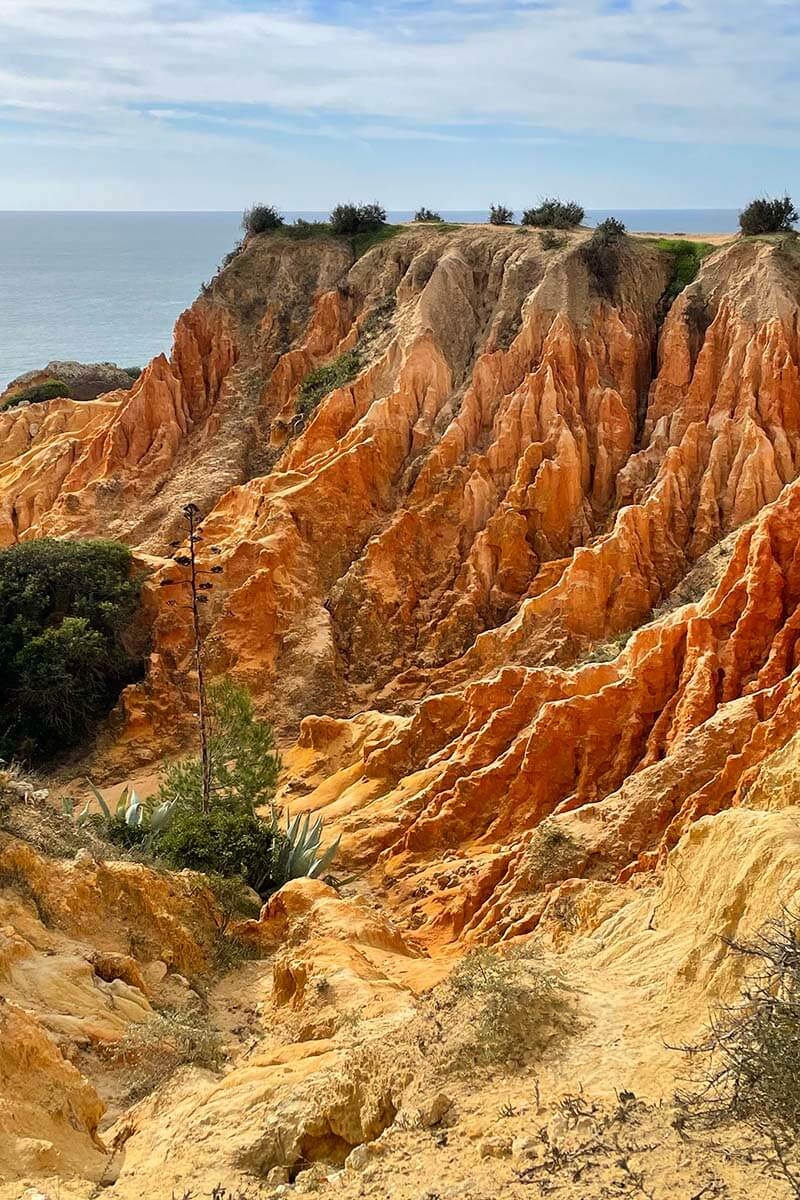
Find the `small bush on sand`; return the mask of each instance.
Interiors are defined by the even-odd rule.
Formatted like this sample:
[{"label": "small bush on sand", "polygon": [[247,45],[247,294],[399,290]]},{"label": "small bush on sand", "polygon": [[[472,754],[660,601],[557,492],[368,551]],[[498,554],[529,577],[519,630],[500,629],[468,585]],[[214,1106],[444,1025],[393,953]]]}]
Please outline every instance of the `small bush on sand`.
[{"label": "small bush on sand", "polygon": [[546,198],[536,207],[526,210],[523,215],[522,223],[526,225],[563,229],[573,228],[581,224],[585,215],[583,207],[573,201],[564,202],[556,198]]},{"label": "small bush on sand", "polygon": [[252,236],[273,231],[280,228],[284,225],[284,221],[277,208],[271,205],[256,204],[244,211],[241,224],[244,231],[247,235]]},{"label": "small bush on sand", "polygon": [[545,820],[533,831],[524,863],[522,873],[529,885],[538,888],[551,885],[574,874],[573,866],[582,858],[584,853],[581,844],[573,835],[554,820],[550,818]]},{"label": "small bush on sand", "polygon": [[442,217],[437,211],[433,211],[424,206],[423,205],[416,213],[414,217],[414,222],[442,222]]},{"label": "small bush on sand", "polygon": [[593,233],[593,237],[607,242],[612,242],[617,241],[626,234],[626,228],[625,223],[614,217],[610,217],[597,224]]},{"label": "small bush on sand", "polygon": [[127,1067],[129,1087],[128,1100],[135,1101],[146,1095],[168,1079],[182,1065],[192,1065],[212,1071],[220,1071],[226,1054],[218,1034],[208,1026],[207,1019],[200,1013],[165,1010],[154,1014],[145,1022],[131,1024],[115,1050],[114,1057],[117,1064]]},{"label": "small bush on sand", "polygon": [[721,1009],[713,1015],[707,1038],[700,1044],[686,1048],[694,1064],[695,1087],[679,1096],[690,1120],[706,1127],[740,1123],[767,1146],[770,1163],[782,1173],[796,1196],[800,1196],[800,1074],[796,1066],[800,1060],[800,942],[797,915],[785,910],[781,916],[768,922],[750,943],[727,942],[730,948],[753,963],[755,970],[746,980],[739,1003]]},{"label": "small bush on sand", "polygon": [[490,206],[489,223],[496,226],[505,226],[513,224],[514,212],[509,208],[503,205],[492,205]]},{"label": "small bush on sand", "polygon": [[273,874],[276,841],[270,825],[253,813],[213,808],[209,815],[197,810],[178,812],[168,829],[157,838],[156,850],[159,857],[177,869],[187,869],[230,877],[240,877],[261,896],[265,897],[279,885]]},{"label": "small bush on sand", "polygon": [[750,202],[740,215],[739,222],[742,233],[746,235],[755,235],[786,232],[791,232],[799,218],[798,213],[790,196],[786,195],[778,198],[759,198]]},{"label": "small bush on sand", "polygon": [[532,947],[526,946],[503,953],[479,947],[469,951],[447,979],[441,1005],[444,1012],[441,1023],[449,1029],[448,1059],[455,1069],[497,1063],[523,1063],[529,1056],[539,1054],[551,1039],[563,1015],[563,987],[557,977],[545,969]]}]

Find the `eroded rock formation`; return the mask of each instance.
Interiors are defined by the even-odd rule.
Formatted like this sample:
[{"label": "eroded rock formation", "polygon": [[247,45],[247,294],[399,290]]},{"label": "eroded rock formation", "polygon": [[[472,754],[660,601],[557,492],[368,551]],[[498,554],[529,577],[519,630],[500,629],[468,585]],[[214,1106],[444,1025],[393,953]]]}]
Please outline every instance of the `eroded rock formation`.
[{"label": "eroded rock formation", "polygon": [[[343,1080],[342,1011],[355,1011],[389,1042],[465,946],[534,936],[573,968],[597,1031],[577,1039],[569,1070],[602,1096],[628,1086],[657,1097],[669,1070],[662,1038],[696,1031],[709,1001],[734,997],[742,969],[718,942],[752,930],[798,891],[794,862],[800,611],[800,260],[792,242],[738,241],[718,249],[670,306],[671,259],[645,238],[620,242],[611,279],[596,277],[581,231],[553,252],[530,230],[420,228],[406,231],[356,259],[346,240],[251,238],[178,324],[172,360],[156,359],[130,390],[81,404],[60,400],[0,415],[0,539],[111,534],[131,542],[149,572],[142,615],[153,636],[146,681],[125,691],[94,764],[110,776],[152,767],[187,738],[194,701],[189,632],[162,589],[181,504],[192,498],[203,509],[203,545],[221,568],[206,608],[209,669],[243,679],[286,743],[284,803],[322,813],[360,896],[341,899],[322,883],[289,885],[236,934],[263,961],[248,977],[261,1012],[291,1024],[291,1037],[261,1031],[219,1079],[190,1073],[114,1126],[116,1196],[165,1182],[210,1187],[217,1164],[248,1177],[313,1161],[339,1165],[362,1141],[382,1145],[408,1104],[407,1079]],[[59,936],[41,932],[31,911],[12,913],[2,961],[8,995],[47,1036],[70,1042],[76,1026],[55,1011],[66,986],[91,1044],[113,1041],[157,999],[153,959],[182,976],[206,970],[216,919],[208,897],[199,926],[186,904],[189,880],[150,886],[145,867],[83,861],[53,871],[17,840],[0,848],[0,867],[53,918]],[[303,381],[347,353],[351,377],[304,412]],[[91,1094],[83,1094],[79,1127],[86,1178],[98,1127]],[[123,925],[146,929],[148,944],[122,947]],[[58,980],[35,957],[48,951],[64,957]],[[72,953],[79,932],[94,943],[89,958]],[[240,1001],[222,985],[216,1014]],[[100,916],[78,931],[89,897]],[[187,1130],[202,1148],[184,1152]]]}]

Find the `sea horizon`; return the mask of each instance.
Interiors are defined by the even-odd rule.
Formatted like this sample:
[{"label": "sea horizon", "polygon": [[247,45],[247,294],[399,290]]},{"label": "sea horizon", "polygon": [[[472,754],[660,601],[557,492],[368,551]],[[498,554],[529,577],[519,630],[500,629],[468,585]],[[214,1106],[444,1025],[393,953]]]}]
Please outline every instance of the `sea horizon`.
[{"label": "sea horizon", "polygon": [[[21,374],[41,368],[52,360],[109,361],[124,367],[142,366],[160,353],[170,352],[175,319],[198,297],[202,283],[213,276],[221,260],[241,236],[241,211],[220,210],[105,210],[0,210],[0,390]],[[592,226],[611,215],[623,220],[631,232],[710,235],[736,232],[739,209],[677,209],[586,209],[586,224]],[[488,210],[439,209],[444,220],[467,224],[485,223]],[[326,219],[326,210],[283,210],[286,221]],[[387,211],[387,219],[398,224],[414,216],[412,210],[392,209]]]}]

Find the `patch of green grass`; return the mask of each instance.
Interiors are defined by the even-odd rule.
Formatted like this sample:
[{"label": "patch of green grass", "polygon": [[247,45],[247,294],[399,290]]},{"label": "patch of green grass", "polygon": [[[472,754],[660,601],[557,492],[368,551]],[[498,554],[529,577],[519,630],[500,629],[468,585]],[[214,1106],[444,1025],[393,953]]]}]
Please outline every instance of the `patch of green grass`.
[{"label": "patch of green grass", "polygon": [[377,228],[352,236],[352,243],[355,257],[359,258],[375,246],[394,237],[404,231],[405,227],[401,225],[384,224]]},{"label": "patch of green grass", "polygon": [[706,242],[666,238],[651,239],[651,244],[660,252],[670,257],[672,264],[672,274],[664,296],[665,304],[670,305],[685,287],[694,281],[705,258],[709,256],[718,247]]},{"label": "patch of green grass", "polygon": [[281,236],[287,237],[293,240],[304,240],[312,238],[333,236],[330,223],[314,221],[310,222],[299,218],[294,224],[281,227],[277,232]]},{"label": "patch of green grass", "polygon": [[18,392],[11,397],[3,404],[2,408],[6,409],[14,407],[22,403],[36,403],[57,398],[70,398],[70,389],[62,380],[50,379],[41,383],[33,385]]},{"label": "patch of green grass", "polygon": [[330,363],[316,368],[307,375],[300,387],[296,406],[298,411],[306,420],[326,395],[352,381],[358,374],[361,368],[361,357],[355,349],[340,355]]},{"label": "patch of green grass", "polygon": [[[355,235],[339,234],[334,233],[330,222],[312,222],[300,220],[291,225],[285,225],[269,232],[274,237],[287,238],[291,240],[304,240],[331,237],[347,239],[351,242],[356,259],[378,244],[390,239],[405,230],[406,226],[385,224],[373,229]],[[437,230],[449,230],[461,227],[457,225],[436,225]]]}]

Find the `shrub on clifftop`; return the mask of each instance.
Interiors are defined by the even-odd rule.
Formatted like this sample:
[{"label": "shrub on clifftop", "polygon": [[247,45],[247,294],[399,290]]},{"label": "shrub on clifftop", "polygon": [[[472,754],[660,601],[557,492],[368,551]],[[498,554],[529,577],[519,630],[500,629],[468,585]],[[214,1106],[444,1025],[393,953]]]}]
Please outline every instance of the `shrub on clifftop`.
[{"label": "shrub on clifftop", "polygon": [[51,379],[18,391],[8,398],[2,405],[2,409],[8,409],[24,403],[32,404],[59,398],[69,398],[71,393],[67,384],[60,380]]},{"label": "shrub on clifftop", "polygon": [[436,211],[432,211],[423,205],[416,213],[414,217],[414,222],[420,223],[431,222],[441,222],[443,217]]},{"label": "shrub on clifftop", "polygon": [[522,223],[526,225],[549,228],[566,229],[580,225],[584,218],[584,208],[573,201],[564,202],[557,198],[546,198],[536,207],[526,210],[523,215]]},{"label": "shrub on clifftop", "polygon": [[242,218],[242,227],[247,235],[255,235],[271,231],[282,227],[284,223],[283,218],[275,207],[271,205],[254,205],[245,211]]},{"label": "shrub on clifftop", "polygon": [[386,213],[384,207],[377,202],[358,205],[350,203],[337,205],[331,212],[329,220],[331,231],[334,235],[347,235],[352,236],[377,230],[386,223]]},{"label": "shrub on clifftop", "polygon": [[131,579],[131,550],[116,542],[96,540],[77,542],[44,539],[16,545],[0,552],[0,662],[4,665],[0,682],[0,757],[42,759],[75,745],[112,706],[122,687],[136,676],[138,664],[125,647],[125,633],[138,603],[139,582]]},{"label": "shrub on clifftop", "polygon": [[498,226],[503,226],[512,224],[514,215],[513,210],[503,205],[492,205],[490,206],[489,223]]},{"label": "shrub on clifftop", "polygon": [[753,235],[786,232],[791,232],[799,218],[791,197],[786,195],[779,198],[761,198],[753,200],[740,215],[740,225],[743,235]]}]

